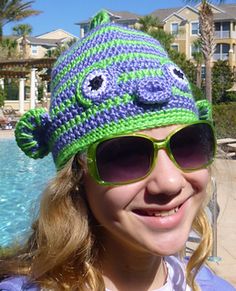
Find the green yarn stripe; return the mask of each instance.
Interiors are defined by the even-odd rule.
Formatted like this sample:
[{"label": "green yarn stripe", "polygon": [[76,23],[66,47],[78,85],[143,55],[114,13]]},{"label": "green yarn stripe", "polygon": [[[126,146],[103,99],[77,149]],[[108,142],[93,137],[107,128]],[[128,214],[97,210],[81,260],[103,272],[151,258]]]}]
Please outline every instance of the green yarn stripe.
[{"label": "green yarn stripe", "polygon": [[141,79],[146,77],[150,77],[161,76],[163,75],[163,71],[160,69],[142,69],[134,71],[133,71],[126,73],[121,74],[118,79],[118,85],[121,82],[127,82],[134,79]]},{"label": "green yarn stripe", "polygon": [[[147,77],[152,76],[150,77],[160,76],[163,74],[162,73],[161,69],[154,70],[156,69],[147,69],[145,70],[141,70],[133,72],[125,73],[121,74],[121,75],[118,79],[118,84],[121,82],[127,82],[136,78],[140,78]],[[52,118],[56,117],[58,113],[62,113],[65,109],[74,105],[77,101],[76,97],[74,94],[71,99],[67,99],[63,104],[62,102],[59,106],[55,106],[51,113]],[[187,93],[173,86],[172,89],[172,94],[174,95],[178,95],[183,97],[190,98],[192,99],[193,97],[191,93]]]},{"label": "green yarn stripe", "polygon": [[[91,34],[82,39],[79,43],[80,44],[75,46],[70,50],[69,50],[67,54],[63,55],[56,61],[55,65],[57,66],[67,58],[69,57],[77,50],[83,45],[87,42],[88,42],[94,38],[107,32],[113,31],[116,32],[121,32],[127,35],[139,36],[144,37],[144,36],[147,37],[147,35],[140,31],[131,30],[127,31],[128,30],[121,27],[113,26],[109,25],[111,26],[106,26],[102,28],[99,30],[95,31]],[[161,46],[158,47],[162,53],[164,50]]]},{"label": "green yarn stripe", "polygon": [[192,93],[187,93],[174,86],[172,88],[172,94],[175,95],[188,98],[193,99],[193,97]]},{"label": "green yarn stripe", "polygon": [[81,54],[69,64],[62,69],[57,75],[52,83],[52,84],[55,88],[57,85],[64,76],[71,70],[76,66],[80,65],[84,60],[109,48],[114,48],[120,45],[124,46],[126,45],[130,45],[130,46],[134,45],[147,46],[145,47],[157,48],[157,46],[151,43],[145,42],[146,41],[132,40],[126,40],[117,39],[104,43],[102,43],[85,51],[85,52]]},{"label": "green yarn stripe", "polygon": [[95,63],[92,65],[88,67],[83,71],[80,72],[71,79],[70,79],[66,82],[60,87],[58,89],[55,93],[54,91],[54,96],[58,95],[72,84],[74,84],[77,80],[82,78],[85,74],[93,70],[94,69],[104,69],[118,62],[142,58],[146,60],[148,59],[159,60],[161,64],[172,63],[167,57],[161,57],[157,55],[146,53],[130,53],[128,54],[121,54],[117,56],[108,58]]},{"label": "green yarn stripe", "polygon": [[108,109],[114,108],[122,104],[126,104],[131,101],[134,98],[126,93],[125,95],[116,97],[112,99],[107,99],[104,103],[97,105],[95,105],[86,112],[84,112],[80,115],[78,115],[74,118],[69,121],[64,125],[63,125],[55,130],[52,135],[49,142],[50,146],[62,135],[69,129],[76,125],[78,126],[80,125],[87,120],[98,113]]},{"label": "green yarn stripe", "polygon": [[91,131],[86,135],[79,139],[69,144],[59,152],[58,157],[55,162],[58,169],[59,169],[64,165],[64,161],[69,160],[75,153],[84,151],[88,146],[97,140],[107,136],[118,134],[127,134],[136,131],[144,130],[145,129],[174,124],[187,124],[198,120],[197,116],[193,112],[186,109],[170,109],[170,110],[155,112],[151,112],[140,115],[128,117],[128,118],[106,124],[103,126]]}]

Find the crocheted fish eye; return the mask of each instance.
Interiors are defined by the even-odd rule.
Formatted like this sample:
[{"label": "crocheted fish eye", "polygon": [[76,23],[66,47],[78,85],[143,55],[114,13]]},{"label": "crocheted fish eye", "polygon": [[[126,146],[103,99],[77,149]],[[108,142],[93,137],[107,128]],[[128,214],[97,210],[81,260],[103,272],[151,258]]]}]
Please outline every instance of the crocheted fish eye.
[{"label": "crocheted fish eye", "polygon": [[174,64],[167,64],[165,65],[164,65],[163,69],[169,77],[168,81],[169,81],[174,85],[178,87],[180,87],[178,88],[185,91],[189,91],[190,90],[189,83],[183,71],[178,67]]},{"label": "crocheted fish eye", "polygon": [[[116,80],[116,74],[110,69],[103,70],[101,69],[95,69],[87,74],[82,82],[82,85],[80,89],[80,83],[78,86],[77,90],[82,90],[82,95],[85,100],[79,100],[83,103],[87,103],[87,105],[91,105],[93,103],[91,102],[100,103],[110,96],[115,89],[116,85],[115,78]],[[79,96],[81,96],[80,93]]]}]

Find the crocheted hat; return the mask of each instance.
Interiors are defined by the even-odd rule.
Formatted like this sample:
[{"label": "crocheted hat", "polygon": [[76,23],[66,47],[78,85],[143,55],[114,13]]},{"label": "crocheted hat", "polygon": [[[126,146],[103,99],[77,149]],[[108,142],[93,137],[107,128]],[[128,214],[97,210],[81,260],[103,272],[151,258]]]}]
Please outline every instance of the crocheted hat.
[{"label": "crocheted hat", "polygon": [[191,92],[189,83],[183,72],[170,59],[157,40],[142,32],[112,23],[107,23],[107,14],[102,12],[93,20],[92,25],[96,27],[59,57],[52,71],[52,81],[51,104],[49,112],[44,109],[34,109],[26,112],[18,123],[16,129],[16,139],[19,146],[27,155],[33,158],[42,158],[51,151],[57,168],[59,169],[76,153],[84,151],[94,142],[104,137],[173,124],[186,124],[201,119],[211,119],[211,108],[207,100],[195,102]]}]

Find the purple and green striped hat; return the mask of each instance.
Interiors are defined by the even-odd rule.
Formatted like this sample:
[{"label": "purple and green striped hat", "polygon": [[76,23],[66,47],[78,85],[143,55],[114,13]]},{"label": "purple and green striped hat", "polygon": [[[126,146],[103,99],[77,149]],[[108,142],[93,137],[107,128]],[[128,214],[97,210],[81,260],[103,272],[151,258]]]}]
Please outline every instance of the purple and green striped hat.
[{"label": "purple and green striped hat", "polygon": [[104,137],[119,134],[125,134],[146,129],[175,124],[186,124],[201,119],[211,119],[211,107],[206,100],[195,102],[192,95],[189,83],[181,69],[172,62],[157,40],[140,31],[107,22],[107,15],[103,11],[95,18],[96,27],[59,57],[52,71],[52,81],[51,104],[49,112],[44,109],[34,109],[26,112],[18,123],[16,129],[16,139],[19,146],[27,155],[33,158],[41,158],[51,152],[57,168],[61,169],[69,159],[79,152],[83,152],[94,142]]}]

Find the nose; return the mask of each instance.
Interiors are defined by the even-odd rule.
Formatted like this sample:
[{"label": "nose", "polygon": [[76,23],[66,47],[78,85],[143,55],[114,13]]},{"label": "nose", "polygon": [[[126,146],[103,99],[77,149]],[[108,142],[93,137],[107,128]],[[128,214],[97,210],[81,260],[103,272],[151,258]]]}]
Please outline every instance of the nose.
[{"label": "nose", "polygon": [[162,149],[158,151],[156,163],[153,170],[147,178],[147,185],[146,189],[148,193],[154,195],[158,194],[173,195],[177,195],[184,188],[186,181],[183,172],[175,166],[175,165],[171,160],[165,151]]}]

